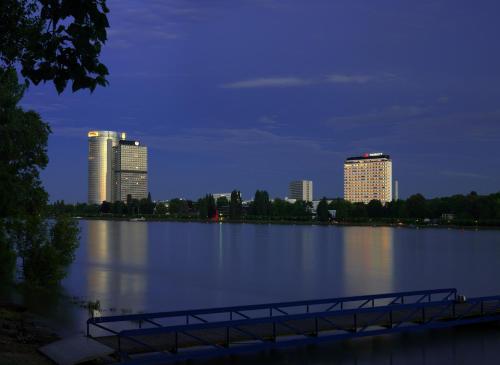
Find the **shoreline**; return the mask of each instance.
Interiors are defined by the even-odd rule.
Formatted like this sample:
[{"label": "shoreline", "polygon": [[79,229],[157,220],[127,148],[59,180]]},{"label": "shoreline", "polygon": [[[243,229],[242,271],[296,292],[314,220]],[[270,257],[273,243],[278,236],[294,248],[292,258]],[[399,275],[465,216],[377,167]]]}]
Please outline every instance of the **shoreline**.
[{"label": "shoreline", "polygon": [[0,302],[0,363],[5,364],[20,364],[37,365],[54,364],[38,351],[40,347],[60,339],[58,335],[33,313],[28,311],[27,307],[9,302]]},{"label": "shoreline", "polygon": [[230,224],[283,225],[301,225],[333,227],[388,227],[399,228],[422,229],[446,229],[469,230],[500,230],[500,225],[488,225],[452,224],[424,223],[413,223],[373,221],[361,222],[342,222],[336,221],[332,222],[306,221],[272,220],[224,220],[218,221],[193,218],[173,218],[151,217],[142,217],[145,219],[137,220],[138,217],[95,216],[89,216],[85,217],[80,216],[72,218],[80,220],[94,220],[115,221],[146,222],[157,222],[196,223],[215,224],[219,223]]}]

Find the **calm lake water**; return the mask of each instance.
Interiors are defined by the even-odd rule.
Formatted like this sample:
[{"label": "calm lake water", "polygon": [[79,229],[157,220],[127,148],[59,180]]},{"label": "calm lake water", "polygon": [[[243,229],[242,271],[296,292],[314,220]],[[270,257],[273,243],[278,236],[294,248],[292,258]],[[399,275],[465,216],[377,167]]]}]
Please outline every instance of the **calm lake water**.
[{"label": "calm lake water", "polygon": [[[413,229],[384,227],[344,227],[144,222],[81,221],[81,243],[68,277],[63,284],[66,294],[85,300],[99,300],[105,315],[145,311],[157,311],[310,299],[389,292],[394,291],[454,287],[467,296],[500,294],[500,231],[486,230]],[[500,356],[500,326],[488,325],[469,328],[367,338],[293,350],[269,352],[227,359],[219,359],[200,363],[243,363],[316,364],[336,363],[349,364],[374,363],[380,364],[489,363]],[[87,313],[75,305],[69,311],[66,304],[48,297],[43,308],[56,320],[62,331],[71,332],[83,331]],[[40,307],[40,297],[34,294],[27,301]]]}]

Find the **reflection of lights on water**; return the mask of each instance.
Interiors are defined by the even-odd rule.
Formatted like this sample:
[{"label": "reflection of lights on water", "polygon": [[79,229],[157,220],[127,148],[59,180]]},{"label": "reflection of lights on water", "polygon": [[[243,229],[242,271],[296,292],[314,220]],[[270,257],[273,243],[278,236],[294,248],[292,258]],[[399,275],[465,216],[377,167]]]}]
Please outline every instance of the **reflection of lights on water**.
[{"label": "reflection of lights on water", "polygon": [[88,221],[87,249],[90,262],[108,263],[110,259],[109,244],[109,226],[108,222],[104,221]]},{"label": "reflection of lights on water", "polygon": [[312,231],[313,227],[309,227],[309,229],[304,229],[305,227],[300,229],[300,233],[301,237],[300,241],[301,245],[301,253],[300,257],[302,258],[302,269],[311,269],[314,267],[316,260],[316,256],[318,252],[317,248],[313,246],[313,233]]},{"label": "reflection of lights on water", "polygon": [[393,258],[393,229],[390,227],[345,227],[343,230],[343,235],[344,257],[343,261],[344,269],[344,279],[346,282],[346,287],[357,293],[372,293],[393,290],[394,284],[393,269],[394,265]]},{"label": "reflection of lights on water", "polygon": [[219,226],[219,230],[218,251],[219,257],[218,255],[219,262],[219,266],[222,266],[223,260],[223,235],[222,228],[222,224],[220,221]]},{"label": "reflection of lights on water", "polygon": [[115,303],[125,303],[138,309],[143,305],[147,285],[148,243],[148,224],[141,222],[121,222],[99,221],[88,221],[87,248],[89,263],[87,270],[87,279],[88,293],[92,293],[92,298],[104,300],[107,298]]}]

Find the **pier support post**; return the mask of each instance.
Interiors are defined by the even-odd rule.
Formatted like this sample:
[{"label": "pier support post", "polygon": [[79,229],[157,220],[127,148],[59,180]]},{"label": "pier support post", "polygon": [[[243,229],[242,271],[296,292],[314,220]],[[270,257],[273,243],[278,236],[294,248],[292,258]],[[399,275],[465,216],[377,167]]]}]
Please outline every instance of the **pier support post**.
[{"label": "pier support post", "polygon": [[178,352],[178,333],[177,330],[174,334],[174,346],[172,350],[171,351],[172,353],[177,354]]}]

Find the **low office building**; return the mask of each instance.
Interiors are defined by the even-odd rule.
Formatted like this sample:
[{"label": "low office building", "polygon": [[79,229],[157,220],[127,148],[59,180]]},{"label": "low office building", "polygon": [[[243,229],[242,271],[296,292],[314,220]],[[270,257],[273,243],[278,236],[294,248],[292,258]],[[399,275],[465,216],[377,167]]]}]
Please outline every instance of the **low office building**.
[{"label": "low office building", "polygon": [[310,202],[313,200],[313,182],[309,180],[301,180],[297,181],[292,181],[289,185],[288,199],[292,199],[305,201]]},{"label": "low office building", "polygon": [[370,153],[362,156],[347,158],[344,163],[344,199],[351,202],[359,202],[368,203],[372,200],[380,200],[383,204],[392,201],[392,162],[389,155],[381,153]]},{"label": "low office building", "polygon": [[148,178],[147,147],[143,146],[137,141],[120,140],[118,144],[113,148],[114,156],[113,166],[114,168],[114,188],[113,201],[121,201],[126,202],[129,195],[134,199],[139,199],[147,198],[148,194]]}]

